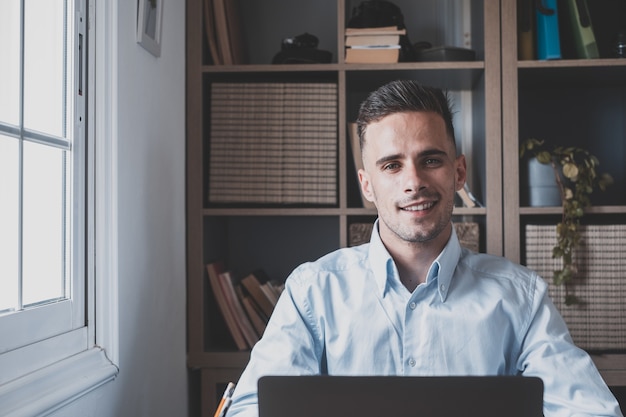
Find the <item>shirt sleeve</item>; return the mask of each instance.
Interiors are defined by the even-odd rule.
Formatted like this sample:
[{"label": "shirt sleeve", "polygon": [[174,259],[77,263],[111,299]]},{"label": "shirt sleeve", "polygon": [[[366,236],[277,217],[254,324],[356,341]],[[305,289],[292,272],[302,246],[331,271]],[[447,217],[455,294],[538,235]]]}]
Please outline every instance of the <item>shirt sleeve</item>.
[{"label": "shirt sleeve", "polygon": [[562,317],[547,294],[547,284],[536,276],[537,281],[532,304],[532,310],[528,327],[522,343],[522,350],[519,358],[518,367],[524,376],[539,376],[544,382],[544,417],[599,417],[604,416],[623,417],[618,403],[606,385],[591,358],[585,351],[575,346]]},{"label": "shirt sleeve", "polygon": [[272,314],[262,338],[258,341],[252,350],[250,360],[238,382],[233,397],[233,401],[227,413],[227,417],[258,417],[258,407],[257,382],[260,377],[266,375],[301,375],[320,374],[321,370],[323,354],[323,344],[319,328],[312,319],[311,308],[306,301],[306,297],[302,295],[305,290],[303,279],[297,269],[286,281],[284,290]]}]

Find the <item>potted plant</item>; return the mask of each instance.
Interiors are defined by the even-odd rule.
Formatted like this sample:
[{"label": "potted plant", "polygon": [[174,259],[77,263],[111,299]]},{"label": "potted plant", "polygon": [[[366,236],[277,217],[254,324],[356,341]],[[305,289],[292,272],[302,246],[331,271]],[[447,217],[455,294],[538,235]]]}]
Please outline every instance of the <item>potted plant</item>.
[{"label": "potted plant", "polygon": [[584,208],[591,206],[590,195],[595,189],[605,190],[613,181],[612,177],[606,173],[599,175],[597,169],[599,162],[597,158],[586,150],[576,147],[566,147],[556,146],[548,149],[543,140],[531,138],[523,141],[520,147],[520,159],[528,153],[540,163],[552,167],[556,183],[560,191],[562,210],[562,220],[556,225],[557,243],[553,248],[552,257],[556,259],[562,258],[562,269],[554,271],[553,279],[554,285],[565,285],[565,305],[571,305],[579,302],[576,296],[568,292],[568,284],[577,272],[576,262],[573,255],[581,240],[581,236],[579,231],[580,221],[584,214]]}]

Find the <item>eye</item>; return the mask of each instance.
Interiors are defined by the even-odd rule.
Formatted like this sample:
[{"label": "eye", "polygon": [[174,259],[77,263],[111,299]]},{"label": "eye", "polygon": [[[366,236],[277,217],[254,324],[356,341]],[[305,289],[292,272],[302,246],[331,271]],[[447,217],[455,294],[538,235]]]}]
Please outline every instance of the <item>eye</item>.
[{"label": "eye", "polygon": [[396,170],[400,168],[400,164],[395,162],[391,162],[384,165],[383,166],[383,170],[387,171],[392,170]]},{"label": "eye", "polygon": [[428,158],[424,160],[424,162],[425,166],[430,167],[437,167],[441,165],[442,164],[442,160],[437,158]]}]

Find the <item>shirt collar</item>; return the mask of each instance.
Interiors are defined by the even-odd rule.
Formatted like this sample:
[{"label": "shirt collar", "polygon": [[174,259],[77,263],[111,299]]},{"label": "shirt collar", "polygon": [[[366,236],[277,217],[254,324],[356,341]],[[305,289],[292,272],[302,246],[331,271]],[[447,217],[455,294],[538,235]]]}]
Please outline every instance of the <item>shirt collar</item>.
[{"label": "shirt collar", "polygon": [[454,227],[453,225],[451,236],[448,242],[438,257],[434,261],[438,266],[438,289],[441,301],[445,302],[452,283],[453,276],[460,259],[462,250]]},{"label": "shirt collar", "polygon": [[[452,227],[452,233],[448,242],[442,251],[430,267],[427,279],[427,283],[437,278],[438,291],[441,301],[445,302],[450,288],[453,275],[461,255],[461,247],[454,227]],[[375,221],[369,247],[369,260],[381,298],[392,283],[391,280],[396,280],[399,284],[399,278],[395,264],[393,260],[381,240],[378,227],[379,219]]]}]

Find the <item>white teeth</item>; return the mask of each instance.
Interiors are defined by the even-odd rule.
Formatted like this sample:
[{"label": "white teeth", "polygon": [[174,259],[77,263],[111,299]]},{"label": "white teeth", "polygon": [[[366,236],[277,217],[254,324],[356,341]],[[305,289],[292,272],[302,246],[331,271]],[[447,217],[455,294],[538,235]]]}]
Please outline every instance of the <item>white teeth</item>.
[{"label": "white teeth", "polygon": [[433,202],[429,202],[431,203],[420,204],[416,206],[405,207],[404,210],[409,211],[420,211],[425,210],[431,208],[434,204]]}]

